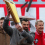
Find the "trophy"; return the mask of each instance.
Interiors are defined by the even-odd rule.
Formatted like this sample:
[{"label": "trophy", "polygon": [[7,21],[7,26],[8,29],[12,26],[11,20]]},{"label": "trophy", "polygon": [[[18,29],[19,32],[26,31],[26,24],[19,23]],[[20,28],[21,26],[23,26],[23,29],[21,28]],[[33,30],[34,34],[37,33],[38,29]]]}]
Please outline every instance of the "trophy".
[{"label": "trophy", "polygon": [[7,8],[8,6],[10,10],[10,12],[14,22],[16,23],[20,23],[20,19],[19,19],[18,15],[15,4],[13,4],[15,3],[9,0],[4,0],[6,4]]},{"label": "trophy", "polygon": [[16,8],[15,3],[9,0],[4,0],[6,4],[7,7],[9,7],[10,11],[12,17],[14,22],[17,24],[17,23],[22,27],[21,23],[20,22],[20,18],[19,20],[18,14]]}]

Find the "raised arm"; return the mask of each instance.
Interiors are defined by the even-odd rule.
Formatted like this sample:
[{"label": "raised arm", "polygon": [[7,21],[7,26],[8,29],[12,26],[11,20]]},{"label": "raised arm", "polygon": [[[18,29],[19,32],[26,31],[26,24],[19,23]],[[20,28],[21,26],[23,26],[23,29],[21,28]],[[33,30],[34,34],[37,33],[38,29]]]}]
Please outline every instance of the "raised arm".
[{"label": "raised arm", "polygon": [[3,27],[4,31],[8,33],[9,36],[12,36],[13,32],[13,30],[8,24],[10,15],[10,11],[9,7],[7,7],[7,11],[8,15],[6,16],[4,20]]},{"label": "raised arm", "polygon": [[13,29],[8,25],[9,19],[9,17],[7,15],[4,20],[3,27],[4,31],[7,33],[8,33],[9,36],[12,36],[13,32]]}]

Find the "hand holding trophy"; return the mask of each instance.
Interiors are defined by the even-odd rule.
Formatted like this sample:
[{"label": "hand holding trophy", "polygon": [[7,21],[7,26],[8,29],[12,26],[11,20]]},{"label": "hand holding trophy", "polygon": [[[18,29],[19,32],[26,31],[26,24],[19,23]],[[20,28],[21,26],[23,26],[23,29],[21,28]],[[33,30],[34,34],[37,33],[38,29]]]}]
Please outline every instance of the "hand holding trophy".
[{"label": "hand holding trophy", "polygon": [[[17,10],[16,10],[16,6],[15,6],[14,2],[10,1],[10,0],[5,0],[5,2],[7,7],[7,11],[8,11],[8,17],[10,16],[10,13],[13,19],[13,20],[15,23],[18,23],[18,25],[16,25],[16,27],[17,29],[20,29],[21,32],[22,26],[20,22],[20,20],[18,16]],[[19,27],[18,25],[20,25]],[[21,26],[21,27],[20,27]],[[20,27],[20,28],[19,28]]]}]

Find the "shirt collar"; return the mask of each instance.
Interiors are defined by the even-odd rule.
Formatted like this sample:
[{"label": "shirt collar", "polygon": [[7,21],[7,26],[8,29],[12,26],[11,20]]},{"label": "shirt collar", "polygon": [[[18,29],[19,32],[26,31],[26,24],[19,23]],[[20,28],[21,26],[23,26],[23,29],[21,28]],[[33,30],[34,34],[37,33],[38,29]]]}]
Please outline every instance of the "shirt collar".
[{"label": "shirt collar", "polygon": [[37,32],[37,31],[36,29],[36,34],[39,35],[43,35],[43,33],[44,35],[43,30],[41,34]]}]

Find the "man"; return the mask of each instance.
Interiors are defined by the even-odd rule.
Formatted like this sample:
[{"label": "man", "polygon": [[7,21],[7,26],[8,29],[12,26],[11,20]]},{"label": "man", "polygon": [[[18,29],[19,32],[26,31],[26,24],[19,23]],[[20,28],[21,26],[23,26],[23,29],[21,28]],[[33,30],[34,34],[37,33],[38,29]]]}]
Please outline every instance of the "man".
[{"label": "man", "polygon": [[28,19],[24,18],[21,20],[22,28],[27,32],[29,32],[28,27],[29,27],[29,23]]},{"label": "man", "polygon": [[41,20],[37,20],[35,24],[36,25],[36,29],[34,41],[34,45],[45,45],[45,36],[43,32],[44,26],[44,22]]},{"label": "man", "polygon": [[[25,18],[21,19],[22,28],[30,35],[33,37],[33,41],[34,39],[35,33],[30,31],[29,32],[28,26],[29,28],[29,20]],[[34,43],[31,44],[34,45]]]},{"label": "man", "polygon": [[0,18],[0,45],[9,45],[10,43],[10,38],[8,34],[7,35],[3,28],[3,24],[4,18]]},{"label": "man", "polygon": [[[31,44],[33,42],[33,37],[32,36],[28,35],[28,33],[25,30],[23,30],[23,28],[19,24],[15,24],[15,26],[16,28],[11,28],[11,27],[9,27],[8,22],[9,22],[10,10],[8,10],[8,15],[5,17],[5,19],[4,19],[3,28],[4,28],[4,30],[7,32],[8,35],[11,37],[11,40],[10,40],[10,45],[26,45],[26,43],[28,43]],[[24,42],[21,41],[24,40]],[[25,39],[25,40],[24,39]]]}]

